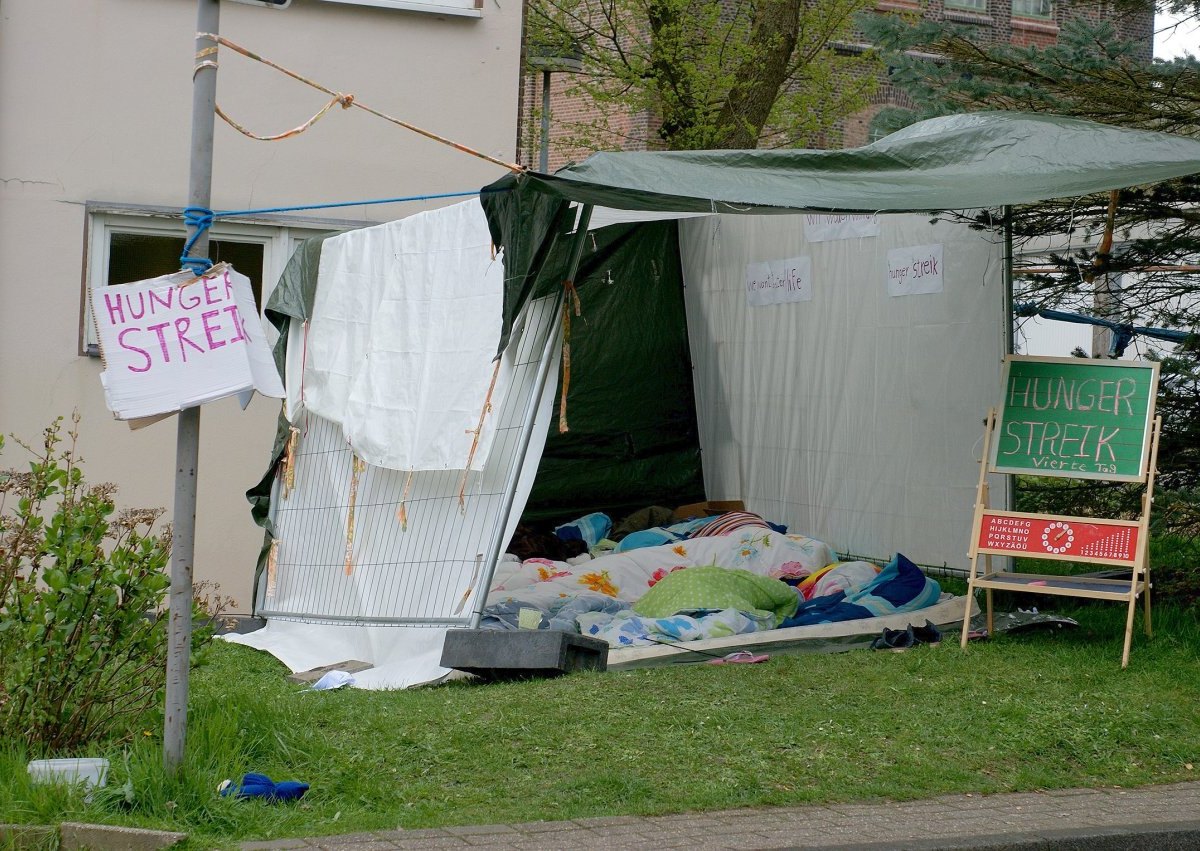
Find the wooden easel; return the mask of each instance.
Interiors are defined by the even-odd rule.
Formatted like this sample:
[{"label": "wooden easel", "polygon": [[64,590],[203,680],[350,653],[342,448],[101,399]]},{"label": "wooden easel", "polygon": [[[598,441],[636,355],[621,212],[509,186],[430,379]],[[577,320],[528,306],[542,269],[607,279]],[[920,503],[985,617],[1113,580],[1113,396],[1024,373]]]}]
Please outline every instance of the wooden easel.
[{"label": "wooden easel", "polygon": [[[985,589],[988,634],[993,634],[993,590],[1077,597],[1128,603],[1121,667],[1128,667],[1137,597],[1141,594],[1144,604],[1144,628],[1147,636],[1152,636],[1148,554],[1149,526],[1162,416],[1153,417],[1148,451],[1139,477],[1124,479],[1145,481],[1147,487],[1142,497],[1140,517],[1135,521],[1044,515],[989,509],[988,472],[1012,472],[1011,468],[997,468],[992,444],[998,421],[997,409],[991,408],[986,421],[969,556],[971,562],[960,646],[967,647],[975,589]],[[1130,579],[1023,573],[993,569],[992,555],[1091,563],[1131,568]],[[1147,415],[1153,415],[1153,391]],[[1158,384],[1156,371],[1152,388]],[[1099,475],[1087,475],[1091,478],[1105,478]]]}]

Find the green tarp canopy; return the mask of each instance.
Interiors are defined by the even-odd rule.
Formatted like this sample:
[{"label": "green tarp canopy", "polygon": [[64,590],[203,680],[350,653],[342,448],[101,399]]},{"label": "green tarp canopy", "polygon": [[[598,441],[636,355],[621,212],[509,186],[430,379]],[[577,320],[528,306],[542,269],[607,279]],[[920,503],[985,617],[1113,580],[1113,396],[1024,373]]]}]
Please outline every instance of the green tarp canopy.
[{"label": "green tarp canopy", "polygon": [[516,186],[573,201],[628,210],[743,213],[771,212],[770,208],[834,211],[904,212],[993,207],[1081,195],[1164,180],[1200,171],[1200,140],[1053,116],[1002,112],[983,112],[934,118],[910,126],[869,145],[848,150],[763,150],[599,153],[550,175],[530,174],[502,179],[487,189],[494,190]]},{"label": "green tarp canopy", "polygon": [[527,173],[506,176],[485,188],[481,196],[496,244],[506,249],[505,343],[512,318],[532,292],[552,243],[562,237],[566,202],[635,211],[756,214],[804,210],[834,212],[905,212],[991,208],[1087,194],[1155,182],[1200,172],[1200,140],[1055,116],[1001,112],[984,112],[941,117],[919,122],[862,148],[843,150],[768,150],[599,153],[550,175]]},{"label": "green tarp canopy", "polygon": [[[1200,140],[1047,115],[983,111],[922,121],[865,147],[847,150],[778,150],[599,153],[550,175],[529,172],[506,176],[480,193],[495,243],[504,248],[506,282],[502,349],[516,315],[529,298],[558,292],[568,272],[570,233],[576,224],[575,204],[652,214],[693,213],[763,214],[802,211],[880,213],[995,208],[1147,184],[1200,172]],[[585,330],[573,331],[576,366],[570,392],[572,432],[561,436],[552,429],[539,479],[530,502],[530,517],[586,499],[614,508],[621,491],[635,499],[660,490],[664,499],[702,488],[698,451],[685,461],[684,442],[695,440],[694,412],[684,410],[691,388],[685,331],[664,321],[666,304],[682,322],[682,299],[652,292],[647,271],[661,258],[676,268],[679,261],[659,252],[678,250],[661,222],[595,230],[574,280],[584,304]],[[660,423],[657,432],[674,438],[668,446],[644,445],[621,420],[630,413],[648,410],[671,410],[673,421]],[[647,361],[641,347],[647,336],[666,336],[681,356],[678,364],[661,357]],[[616,311],[607,282],[613,269],[624,273],[626,310]],[[609,481],[585,481],[578,471],[582,460],[607,473]],[[678,288],[682,282],[674,268],[657,285]],[[633,239],[639,228],[670,244]],[[638,416],[640,434],[656,432],[647,416]],[[675,469],[670,486],[661,471]]]}]

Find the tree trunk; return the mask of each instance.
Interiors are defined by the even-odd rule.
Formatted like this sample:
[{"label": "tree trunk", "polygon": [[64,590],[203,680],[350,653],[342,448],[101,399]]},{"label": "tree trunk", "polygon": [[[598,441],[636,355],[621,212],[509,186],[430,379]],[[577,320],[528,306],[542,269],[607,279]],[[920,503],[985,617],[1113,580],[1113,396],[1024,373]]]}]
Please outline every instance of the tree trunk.
[{"label": "tree trunk", "polygon": [[800,0],[762,0],[756,12],[748,42],[750,59],[742,63],[736,73],[735,82],[717,117],[715,132],[710,147],[721,149],[755,149],[781,89],[788,79],[789,63],[799,38]]}]

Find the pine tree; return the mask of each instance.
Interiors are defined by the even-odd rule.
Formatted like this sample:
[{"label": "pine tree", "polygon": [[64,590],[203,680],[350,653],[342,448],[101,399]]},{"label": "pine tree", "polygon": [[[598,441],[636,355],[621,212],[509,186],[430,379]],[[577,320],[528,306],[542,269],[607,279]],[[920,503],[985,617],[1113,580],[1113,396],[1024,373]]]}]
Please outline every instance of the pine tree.
[{"label": "pine tree", "polygon": [[[1066,235],[1069,246],[1022,262],[1040,268],[1021,277],[1022,297],[1041,307],[1076,311],[1134,325],[1161,326],[1193,332],[1193,337],[1162,360],[1158,409],[1165,421],[1159,456],[1159,485],[1177,506],[1167,517],[1200,534],[1200,375],[1200,275],[1178,269],[1200,263],[1200,178],[1193,177],[1109,193],[1012,209],[1011,217],[1019,274],[1022,249],[1053,235]],[[1200,61],[1192,57],[1168,62],[1150,60],[1146,46],[1120,40],[1113,21],[1090,21],[1078,16],[1063,24],[1057,43],[1047,48],[976,44],[966,29],[930,21],[906,22],[894,17],[867,16],[860,22],[890,68],[892,81],[913,96],[923,116],[994,109],[1061,114],[1126,127],[1200,137]],[[1084,500],[1114,500],[1129,508],[1130,490],[1091,485]],[[1046,505],[1047,492],[1033,495],[1043,501],[1042,510],[1079,509],[1080,495],[1059,494],[1074,505]],[[1200,18],[1200,1],[1174,2],[1174,11]],[[1122,0],[1128,13],[1147,12],[1136,0]]]}]

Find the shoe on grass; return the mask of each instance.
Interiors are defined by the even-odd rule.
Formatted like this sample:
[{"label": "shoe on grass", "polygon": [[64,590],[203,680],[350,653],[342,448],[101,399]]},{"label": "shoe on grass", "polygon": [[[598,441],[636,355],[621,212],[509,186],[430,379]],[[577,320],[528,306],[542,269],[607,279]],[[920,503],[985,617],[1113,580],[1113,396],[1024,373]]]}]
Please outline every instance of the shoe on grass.
[{"label": "shoe on grass", "polygon": [[941,642],[942,634],[938,627],[927,619],[924,626],[913,628],[914,637],[917,643],[923,643],[932,646],[936,646]]},{"label": "shoe on grass", "polygon": [[871,645],[872,650],[889,650],[895,652],[902,652],[914,646],[916,642],[913,627],[910,625],[902,630],[894,630],[885,627],[880,636],[874,639]]}]

